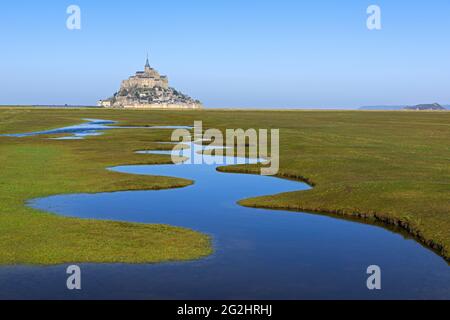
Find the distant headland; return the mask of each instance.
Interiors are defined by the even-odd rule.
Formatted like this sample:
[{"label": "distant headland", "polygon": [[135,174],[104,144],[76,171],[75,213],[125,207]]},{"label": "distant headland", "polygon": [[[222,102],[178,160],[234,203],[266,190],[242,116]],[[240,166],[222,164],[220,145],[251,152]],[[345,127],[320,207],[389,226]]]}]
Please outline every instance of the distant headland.
[{"label": "distant headland", "polygon": [[433,103],[435,104],[422,104],[414,106],[409,106],[404,108],[404,110],[411,110],[422,111],[429,110],[440,111],[447,110],[446,108],[437,103]]},{"label": "distant headland", "polygon": [[450,109],[450,105],[441,105],[438,103],[435,103],[431,104],[421,104],[413,106],[367,106],[359,108],[359,110],[374,111],[379,111],[383,110],[386,111],[399,110],[420,111],[443,111],[448,110]]},{"label": "distant headland", "polygon": [[154,109],[200,109],[203,107],[200,101],[195,100],[173,88],[169,87],[169,82],[167,76],[160,75],[155,69],[151,67],[147,56],[146,64],[143,71],[139,71],[134,75],[123,81],[119,91],[115,93],[112,97],[107,99],[98,101],[98,106],[109,108],[131,108]]}]

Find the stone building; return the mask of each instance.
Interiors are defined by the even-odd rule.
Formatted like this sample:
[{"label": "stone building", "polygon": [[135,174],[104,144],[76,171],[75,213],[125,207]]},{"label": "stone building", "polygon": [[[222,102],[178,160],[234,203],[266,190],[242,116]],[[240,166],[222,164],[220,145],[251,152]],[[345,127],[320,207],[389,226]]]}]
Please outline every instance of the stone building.
[{"label": "stone building", "polygon": [[132,89],[133,87],[148,88],[159,87],[168,89],[169,85],[168,83],[168,79],[166,76],[162,76],[154,69],[150,66],[149,61],[147,56],[147,58],[144,71],[139,71],[133,76],[126,80],[122,82],[121,88],[128,89]]}]

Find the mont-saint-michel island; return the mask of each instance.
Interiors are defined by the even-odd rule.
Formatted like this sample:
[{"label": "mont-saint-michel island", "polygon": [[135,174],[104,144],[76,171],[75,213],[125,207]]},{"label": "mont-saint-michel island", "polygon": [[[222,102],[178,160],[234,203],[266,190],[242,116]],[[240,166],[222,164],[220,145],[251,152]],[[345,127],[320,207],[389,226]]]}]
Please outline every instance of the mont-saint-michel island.
[{"label": "mont-saint-michel island", "polygon": [[119,90],[110,98],[98,101],[98,106],[107,108],[140,109],[199,109],[203,108],[202,103],[198,100],[192,98],[169,86],[168,76],[160,75],[159,72],[150,66],[148,55],[147,56],[144,71],[138,71],[132,76],[125,80],[123,80]]}]

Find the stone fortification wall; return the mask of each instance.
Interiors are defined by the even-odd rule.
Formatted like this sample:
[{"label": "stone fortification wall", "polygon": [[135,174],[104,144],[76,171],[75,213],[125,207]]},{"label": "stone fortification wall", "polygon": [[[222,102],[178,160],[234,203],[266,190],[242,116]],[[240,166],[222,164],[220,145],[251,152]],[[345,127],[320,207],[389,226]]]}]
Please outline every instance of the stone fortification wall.
[{"label": "stone fortification wall", "polygon": [[192,104],[132,104],[124,105],[123,108],[128,109],[201,109],[203,105],[194,103]]}]

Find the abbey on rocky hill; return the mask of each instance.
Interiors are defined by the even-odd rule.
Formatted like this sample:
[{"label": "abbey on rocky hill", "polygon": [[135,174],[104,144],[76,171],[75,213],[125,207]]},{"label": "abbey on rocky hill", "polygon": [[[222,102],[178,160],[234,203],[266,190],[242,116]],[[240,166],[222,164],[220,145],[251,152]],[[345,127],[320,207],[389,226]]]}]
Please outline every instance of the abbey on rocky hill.
[{"label": "abbey on rocky hill", "polygon": [[109,108],[132,108],[155,109],[198,109],[202,108],[201,102],[190,97],[170,87],[167,76],[161,76],[155,69],[150,66],[148,56],[147,57],[144,71],[139,71],[134,75],[123,81],[119,91],[115,93],[112,97],[98,102],[98,106]]}]

